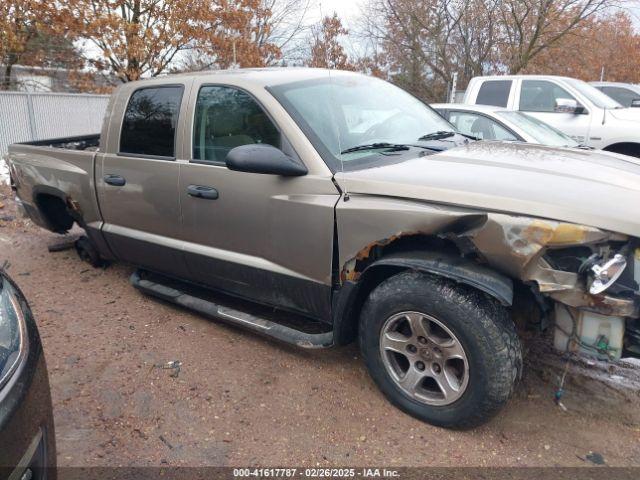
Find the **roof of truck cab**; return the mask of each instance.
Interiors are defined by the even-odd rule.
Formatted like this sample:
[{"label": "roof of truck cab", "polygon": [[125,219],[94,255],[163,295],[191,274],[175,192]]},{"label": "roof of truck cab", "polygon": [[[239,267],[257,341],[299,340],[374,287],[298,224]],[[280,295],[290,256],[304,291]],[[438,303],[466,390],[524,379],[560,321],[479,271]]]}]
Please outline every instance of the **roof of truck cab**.
[{"label": "roof of truck cab", "polygon": [[530,79],[534,80],[539,79],[555,79],[567,81],[575,80],[576,79],[567,76],[547,75],[520,74],[519,74],[517,75],[498,75],[478,76],[473,78],[472,80],[507,80],[526,79]]},{"label": "roof of truck cab", "polygon": [[268,67],[264,68],[257,68],[214,70],[172,74],[165,76],[152,79],[144,79],[139,82],[155,80],[167,82],[171,82],[171,78],[189,79],[194,78],[210,77],[217,82],[224,81],[233,82],[235,79],[243,82],[250,82],[262,86],[270,86],[325,77],[330,78],[330,76],[363,75],[359,73],[351,71],[303,67]]}]

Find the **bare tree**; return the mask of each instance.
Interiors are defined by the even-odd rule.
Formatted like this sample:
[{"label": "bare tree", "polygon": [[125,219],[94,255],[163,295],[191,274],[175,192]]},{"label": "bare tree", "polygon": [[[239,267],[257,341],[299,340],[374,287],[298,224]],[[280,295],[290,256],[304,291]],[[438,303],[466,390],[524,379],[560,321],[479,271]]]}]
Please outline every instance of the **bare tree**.
[{"label": "bare tree", "polygon": [[464,86],[471,77],[494,71],[517,73],[523,70],[535,57],[581,25],[585,21],[612,5],[617,0],[369,0],[361,16],[361,35],[373,41],[377,46],[379,55],[386,60],[390,78],[417,95],[430,99],[441,99],[454,74],[458,74],[460,84]]},{"label": "bare tree", "polygon": [[[437,84],[441,91],[450,82],[455,71],[464,79],[482,73],[491,60],[494,34],[496,28],[493,10],[493,0],[372,0],[363,14],[364,22],[361,26],[364,36],[375,39],[376,44],[386,53],[391,76],[404,87],[420,96],[430,96],[424,90],[425,83]],[[434,98],[441,96],[439,91]]]},{"label": "bare tree", "polygon": [[194,71],[210,69],[227,68],[232,66],[255,67],[274,65],[295,56],[295,52],[298,47],[298,41],[308,28],[306,21],[310,0],[256,0],[256,5],[251,10],[251,16],[244,16],[241,26],[237,20],[220,22],[213,30],[219,39],[226,39],[226,42],[217,41],[209,42],[195,41],[181,53],[179,61],[172,66],[172,71]]},{"label": "bare tree", "polygon": [[510,73],[517,73],[526,68],[530,61],[543,51],[553,45],[586,20],[607,8],[616,5],[612,0],[501,0],[496,11],[499,16],[501,37],[499,43],[502,61],[507,67]]},{"label": "bare tree", "polygon": [[264,9],[269,11],[271,15],[258,19],[256,27],[256,41],[259,45],[270,44],[276,45],[281,54],[279,57],[273,56],[265,60],[267,65],[275,64],[282,58],[286,60],[296,58],[301,48],[301,39],[309,29],[308,16],[311,0],[261,0]]}]

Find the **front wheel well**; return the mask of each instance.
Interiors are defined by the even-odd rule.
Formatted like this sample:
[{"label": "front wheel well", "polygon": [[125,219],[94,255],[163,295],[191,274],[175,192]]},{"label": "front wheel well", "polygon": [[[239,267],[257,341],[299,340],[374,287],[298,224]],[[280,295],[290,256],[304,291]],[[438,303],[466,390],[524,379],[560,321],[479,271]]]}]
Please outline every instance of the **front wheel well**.
[{"label": "front wheel well", "polygon": [[602,150],[604,150],[609,152],[627,155],[636,157],[640,157],[640,143],[626,142],[614,143],[616,144],[609,145]]},{"label": "front wheel well", "polygon": [[338,292],[346,297],[342,299],[346,305],[343,309],[339,308],[338,317],[334,319],[334,338],[337,345],[345,345],[354,342],[358,336],[360,313],[365,302],[372,291],[385,280],[408,269],[404,268],[391,266],[381,266],[377,268],[371,269],[356,282],[346,282]]},{"label": "front wheel well", "polygon": [[360,320],[360,312],[369,295],[383,282],[391,277],[406,271],[413,271],[458,284],[462,284],[489,297],[508,307],[513,304],[513,280],[473,260],[449,253],[422,251],[408,251],[382,257],[365,269],[357,281],[346,281],[338,292],[339,297],[336,303],[334,323],[336,343],[341,344],[348,343],[357,336]]},{"label": "front wheel well", "polygon": [[42,217],[51,231],[62,234],[67,232],[73,226],[74,220],[68,209],[67,205],[63,199],[54,195],[46,193],[41,193],[36,197],[35,202]]}]

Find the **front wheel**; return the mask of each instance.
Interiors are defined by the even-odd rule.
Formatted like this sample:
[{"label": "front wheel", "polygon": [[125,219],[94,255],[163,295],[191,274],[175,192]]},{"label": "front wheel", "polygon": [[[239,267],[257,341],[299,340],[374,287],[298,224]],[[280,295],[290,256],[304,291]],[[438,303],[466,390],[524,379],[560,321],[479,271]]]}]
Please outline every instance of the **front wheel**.
[{"label": "front wheel", "polygon": [[520,342],[507,309],[485,294],[469,287],[423,273],[405,272],[387,279],[371,293],[362,310],[360,324],[360,346],[371,376],[388,399],[405,412],[434,425],[451,428],[469,428],[485,422],[503,406],[511,395],[522,368],[522,358]]}]

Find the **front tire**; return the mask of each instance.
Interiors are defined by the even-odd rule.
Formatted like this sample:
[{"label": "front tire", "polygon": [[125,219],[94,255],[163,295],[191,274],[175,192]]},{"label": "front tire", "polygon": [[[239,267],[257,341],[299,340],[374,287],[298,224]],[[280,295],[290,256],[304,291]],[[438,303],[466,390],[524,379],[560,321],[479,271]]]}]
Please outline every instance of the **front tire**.
[{"label": "front tire", "polygon": [[405,272],[385,280],[370,294],[361,312],[359,337],[361,350],[372,378],[391,402],[405,412],[428,423],[447,428],[471,428],[487,421],[507,402],[521,373],[522,357],[520,341],[507,309],[485,294],[469,287],[427,274],[416,272]]}]

